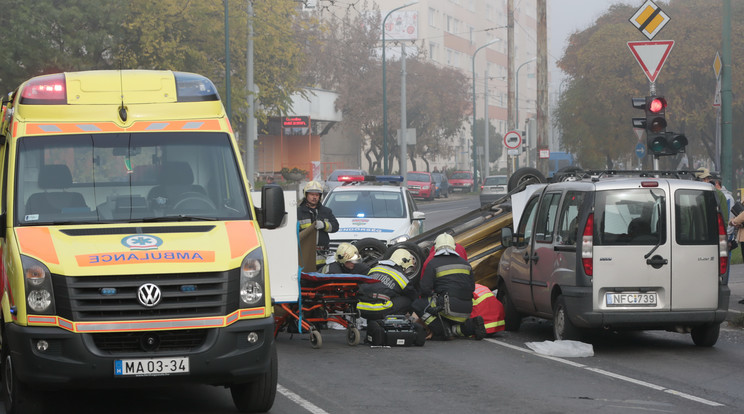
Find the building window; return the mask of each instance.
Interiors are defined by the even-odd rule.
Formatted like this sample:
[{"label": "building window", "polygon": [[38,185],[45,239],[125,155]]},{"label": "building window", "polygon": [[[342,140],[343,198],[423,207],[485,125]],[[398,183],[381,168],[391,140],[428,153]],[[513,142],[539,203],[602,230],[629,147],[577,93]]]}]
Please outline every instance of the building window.
[{"label": "building window", "polygon": [[431,27],[437,27],[436,22],[436,10],[432,8],[429,8],[428,22]]},{"label": "building window", "polygon": [[438,45],[436,43],[432,42],[430,42],[429,45],[429,58],[435,61],[437,60],[437,56],[436,52],[437,48]]}]

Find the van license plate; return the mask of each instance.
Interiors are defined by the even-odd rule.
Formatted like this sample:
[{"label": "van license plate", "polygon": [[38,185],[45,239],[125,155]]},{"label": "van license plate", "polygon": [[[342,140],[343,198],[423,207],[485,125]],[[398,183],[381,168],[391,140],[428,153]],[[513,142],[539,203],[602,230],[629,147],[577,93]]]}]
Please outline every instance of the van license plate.
[{"label": "van license plate", "polygon": [[119,377],[124,376],[160,376],[178,374],[185,374],[189,373],[189,357],[172,357],[170,358],[134,359],[129,359],[115,360],[115,376]]},{"label": "van license plate", "polygon": [[606,306],[655,306],[657,303],[657,293],[606,293]]}]

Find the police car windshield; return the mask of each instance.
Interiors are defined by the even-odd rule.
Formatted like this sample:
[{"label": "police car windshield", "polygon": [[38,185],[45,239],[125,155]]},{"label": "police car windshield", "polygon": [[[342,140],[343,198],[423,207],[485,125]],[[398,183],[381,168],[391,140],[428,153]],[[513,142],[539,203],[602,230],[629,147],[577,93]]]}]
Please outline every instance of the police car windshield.
[{"label": "police car windshield", "polygon": [[159,133],[86,134],[28,137],[19,139],[18,170],[16,188],[15,221],[21,225],[94,223],[160,221],[183,221],[184,217],[225,220],[250,218],[245,191],[228,135],[221,133],[187,132],[165,132]]},{"label": "police car windshield", "polygon": [[337,218],[406,218],[404,202],[401,192],[384,191],[340,191],[338,192],[331,192],[324,204],[331,209]]}]

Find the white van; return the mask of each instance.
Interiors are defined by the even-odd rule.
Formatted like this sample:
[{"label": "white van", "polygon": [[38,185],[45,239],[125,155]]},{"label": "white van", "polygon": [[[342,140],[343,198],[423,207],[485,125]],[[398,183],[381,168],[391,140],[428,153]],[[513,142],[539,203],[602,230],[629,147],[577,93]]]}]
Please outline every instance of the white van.
[{"label": "white van", "polygon": [[593,178],[542,185],[522,204],[512,197],[515,227],[502,229],[502,244],[506,249],[498,265],[498,295],[506,310],[506,330],[518,330],[522,316],[531,315],[553,320],[555,339],[580,339],[586,329],[633,330],[665,330],[690,333],[695,344],[701,346],[713,346],[719,337],[720,324],[726,317],[730,292],[728,286],[728,256],[725,226],[717,204],[714,187],[707,183],[671,178],[620,178],[595,175]]}]

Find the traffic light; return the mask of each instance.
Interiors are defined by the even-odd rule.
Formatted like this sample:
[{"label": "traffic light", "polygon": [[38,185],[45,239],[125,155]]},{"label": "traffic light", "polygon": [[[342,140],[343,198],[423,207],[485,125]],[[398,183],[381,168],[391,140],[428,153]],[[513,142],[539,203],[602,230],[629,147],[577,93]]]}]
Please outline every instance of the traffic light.
[{"label": "traffic light", "polygon": [[632,104],[634,108],[645,110],[645,118],[632,118],[634,128],[644,129],[646,133],[647,147],[650,153],[655,156],[670,155],[675,155],[679,153],[685,152],[688,141],[686,137],[682,134],[666,131],[667,123],[665,116],[665,111],[667,103],[664,97],[648,96],[644,98],[632,98]]}]

